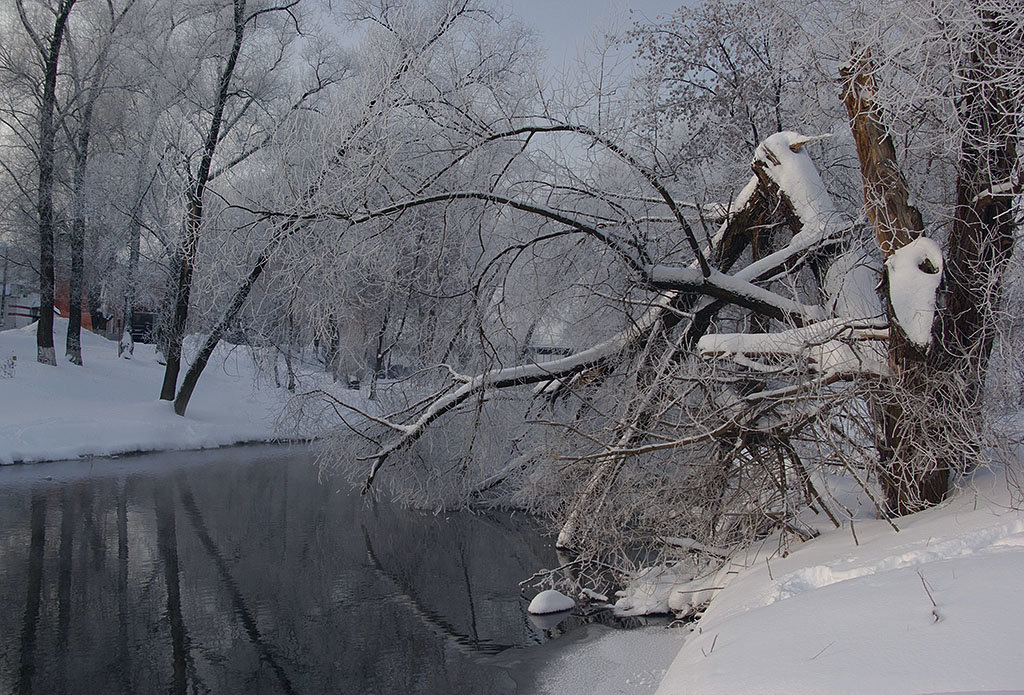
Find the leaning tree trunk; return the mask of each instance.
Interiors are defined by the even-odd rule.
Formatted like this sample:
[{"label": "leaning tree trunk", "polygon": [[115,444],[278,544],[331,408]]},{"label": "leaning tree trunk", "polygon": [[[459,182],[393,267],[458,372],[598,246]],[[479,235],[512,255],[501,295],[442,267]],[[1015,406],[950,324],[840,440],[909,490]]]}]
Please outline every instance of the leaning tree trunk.
[{"label": "leaning tree trunk", "polygon": [[218,91],[204,145],[201,160],[189,193],[183,229],[184,239],[178,254],[179,261],[174,304],[174,312],[168,335],[165,372],[160,396],[160,400],[174,400],[181,360],[182,346],[188,315],[193,273],[198,250],[199,236],[203,222],[205,193],[211,178],[212,161],[219,143],[226,104],[232,95],[230,86],[243,41],[246,22],[245,14],[246,0],[234,0],[234,38],[231,50],[219,76]]},{"label": "leaning tree trunk", "polygon": [[[196,385],[209,360],[224,334],[237,317],[256,283],[264,272],[273,252],[285,236],[279,233],[268,245],[257,259],[249,273],[236,290],[231,302],[218,322],[210,332],[186,374],[174,400],[174,410],[179,415],[184,415]],[[295,385],[290,381],[291,387]]]}]

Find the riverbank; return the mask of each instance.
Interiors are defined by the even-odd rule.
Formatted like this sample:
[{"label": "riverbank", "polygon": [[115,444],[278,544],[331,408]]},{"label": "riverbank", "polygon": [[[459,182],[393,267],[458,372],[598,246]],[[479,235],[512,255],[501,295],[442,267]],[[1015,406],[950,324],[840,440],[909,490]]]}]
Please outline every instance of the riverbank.
[{"label": "riverbank", "polygon": [[[116,343],[84,330],[82,336],[83,366],[75,366],[59,358],[55,367],[37,364],[34,325],[25,328],[0,332],[0,363],[14,374],[0,376],[0,464],[46,461],[141,452],[211,448],[240,443],[270,441],[296,436],[277,422],[289,392],[274,386],[272,375],[262,373],[249,348],[221,344],[200,380],[185,417],[175,416],[170,402],[157,400],[163,373],[153,345],[137,344],[133,360],[118,359]],[[68,321],[55,318],[55,344],[63,347]]]},{"label": "riverbank", "polygon": [[[730,578],[699,621],[675,629],[649,627],[634,631],[608,631],[595,626],[582,636],[571,635],[558,655],[540,665],[534,692],[547,694],[768,695],[819,694],[852,695],[981,693],[1024,694],[1024,664],[1018,654],[1024,638],[1024,608],[1018,584],[1024,573],[1024,494],[1019,466],[1008,473],[1001,468],[976,472],[943,505],[897,520],[898,532],[882,519],[862,518],[792,548],[785,556],[778,552],[778,539],[772,538],[732,562]],[[633,586],[630,601],[643,601],[644,585]]]},{"label": "riverbank", "polygon": [[[979,470],[943,505],[897,521],[899,533],[867,510],[838,530],[819,523],[821,537],[780,553],[777,539],[768,539],[744,557],[734,559],[729,580],[699,622],[677,629],[649,627],[634,631],[608,631],[595,625],[566,636],[553,659],[522,653],[535,673],[527,692],[596,695],[619,693],[699,694],[766,693],[1024,693],[1024,664],[1017,655],[1024,638],[1024,606],[1016,589],[1024,570],[1024,521],[1020,463],[1008,469]],[[0,363],[16,357],[13,376],[0,378],[0,463],[53,460],[144,451],[209,448],[292,435],[277,424],[277,416],[289,394],[261,372],[249,349],[222,345],[199,384],[186,418],[155,398],[163,373],[151,346],[138,345],[134,360],[117,359],[115,344],[92,334],[83,334],[84,367],[35,363],[35,337],[30,329],[0,332]],[[633,586],[633,604],[657,604],[669,597],[643,595],[644,585]],[[57,341],[62,343],[66,322],[58,321]],[[690,591],[696,587],[661,587],[657,591]]]}]

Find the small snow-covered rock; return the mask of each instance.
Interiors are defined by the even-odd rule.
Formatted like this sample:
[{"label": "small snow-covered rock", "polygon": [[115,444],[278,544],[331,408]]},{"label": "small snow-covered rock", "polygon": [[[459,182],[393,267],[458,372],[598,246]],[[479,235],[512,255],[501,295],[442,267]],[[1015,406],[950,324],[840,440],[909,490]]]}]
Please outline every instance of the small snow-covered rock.
[{"label": "small snow-covered rock", "polygon": [[528,608],[529,614],[539,615],[559,612],[569,610],[575,607],[575,602],[567,596],[555,590],[546,590],[539,593],[531,602]]}]

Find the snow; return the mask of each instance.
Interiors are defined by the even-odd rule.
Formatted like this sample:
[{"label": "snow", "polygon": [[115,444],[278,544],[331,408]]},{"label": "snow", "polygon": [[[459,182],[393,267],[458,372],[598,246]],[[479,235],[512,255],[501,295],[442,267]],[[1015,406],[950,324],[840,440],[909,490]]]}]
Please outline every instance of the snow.
[{"label": "snow", "polygon": [[668,630],[663,627],[651,626],[627,630],[617,630],[598,625],[590,625],[574,631],[562,639],[566,643],[547,645],[559,649],[557,656],[540,665],[532,685],[524,692],[548,695],[608,695],[626,693],[655,693],[680,646],[684,635],[682,630]]},{"label": "snow", "polygon": [[[615,632],[594,624],[566,635],[554,656],[536,667],[536,693],[654,693],[665,695],[733,693],[881,693],[1024,692],[1024,663],[1018,654],[1024,638],[1024,603],[1020,600],[1019,582],[1024,573],[1024,519],[1019,464],[1009,471],[979,469],[943,505],[897,520],[900,531],[871,516],[869,503],[839,530],[820,528],[822,536],[781,553],[778,538],[770,537],[709,576],[695,576],[681,566],[648,570],[617,603],[618,612],[703,611],[701,619],[681,628],[650,627]],[[56,368],[36,364],[33,330],[0,332],[0,362],[17,357],[14,377],[0,379],[0,462],[41,460],[141,450],[195,448],[276,436],[273,417],[283,390],[253,386],[255,367],[248,349],[221,348],[198,386],[188,417],[180,418],[155,397],[162,372],[150,345],[137,345],[134,360],[118,360],[115,344],[91,334],[83,334],[84,368],[60,360]],[[573,607],[568,596],[542,593],[530,609],[564,610]],[[697,548],[692,539],[668,539],[681,548]],[[58,319],[57,344],[67,323]]]},{"label": "snow", "polygon": [[713,269],[706,278],[696,269],[659,265],[649,266],[647,273],[652,283],[658,287],[676,289],[699,289],[707,294],[728,296],[738,304],[748,303],[772,308],[782,315],[790,315],[805,320],[819,320],[825,317],[822,307],[809,305],[784,297],[762,287],[755,285],[738,274],[733,277]]},{"label": "snow", "polygon": [[814,164],[803,146],[823,137],[802,135],[791,131],[784,131],[768,136],[755,151],[754,159],[756,164],[763,167],[765,171],[786,195],[803,226],[802,231],[797,236],[804,234],[819,238],[833,231],[837,226],[844,227],[849,226],[849,220],[837,210]]},{"label": "snow", "polygon": [[936,294],[942,277],[943,261],[941,249],[934,241],[925,237],[920,237],[891,253],[886,262],[890,300],[896,320],[910,341],[921,348],[930,345],[935,311]]},{"label": "snow", "polygon": [[830,375],[865,373],[888,374],[884,351],[878,348],[887,337],[886,331],[873,328],[856,328],[850,325],[850,320],[837,318],[802,327],[773,333],[735,333],[709,334],[701,337],[697,347],[702,356],[722,358],[733,357],[748,367],[768,371],[778,371],[778,365],[763,365],[751,357],[788,355],[806,360],[807,366],[819,374]]},{"label": "snow", "polygon": [[1019,646],[1024,636],[1024,607],[1019,599],[1019,578],[1024,570],[1024,519],[1018,507],[1020,493],[1002,476],[985,471],[974,478],[971,486],[943,505],[900,520],[898,534],[880,520],[858,520],[855,540],[848,526],[799,547],[787,557],[755,561],[720,592],[687,640],[668,673],[658,693],[914,693],[1015,690],[1024,682],[1024,664],[1019,657]]},{"label": "snow", "polygon": [[528,609],[529,614],[540,615],[565,611],[575,608],[575,602],[567,596],[555,590],[548,589],[541,592],[530,602]]},{"label": "snow", "polygon": [[[226,345],[219,347],[197,386],[185,418],[175,415],[170,402],[157,400],[163,373],[152,345],[136,344],[133,360],[117,359],[117,344],[90,332],[82,331],[84,366],[78,367],[59,357],[56,367],[37,364],[34,323],[26,328],[0,332],[0,361],[16,357],[14,378],[0,378],[0,464],[64,459],[145,451],[211,448],[240,442],[269,440],[281,435],[274,422],[288,391],[254,385],[256,370],[249,349]],[[54,340],[60,354],[66,338],[67,319],[55,318]],[[189,341],[193,349],[198,338]]]},{"label": "snow", "polygon": [[[898,520],[899,533],[862,507],[852,532],[849,523],[780,554],[778,538],[771,537],[711,575],[690,580],[686,569],[661,568],[643,573],[617,605],[619,613],[668,608],[684,612],[690,604],[705,611],[700,620],[678,629],[655,628],[604,634],[553,663],[540,681],[557,685],[541,692],[610,693],[653,693],[649,680],[636,679],[639,672],[659,681],[658,695],[679,695],[828,693],[853,694],[1024,693],[1024,663],[1018,654],[1024,635],[1024,604],[1020,600],[1019,579],[1024,573],[1024,493],[1015,483],[1021,472],[1008,476],[998,469],[977,471],[945,504]],[[670,666],[665,664],[667,650],[678,650]]]}]

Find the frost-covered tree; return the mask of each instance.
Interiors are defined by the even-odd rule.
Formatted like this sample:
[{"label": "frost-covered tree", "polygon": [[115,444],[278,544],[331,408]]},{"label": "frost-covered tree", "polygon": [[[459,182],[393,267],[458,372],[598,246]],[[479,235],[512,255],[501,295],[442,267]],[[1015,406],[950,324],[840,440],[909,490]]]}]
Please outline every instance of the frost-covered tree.
[{"label": "frost-covered tree", "polygon": [[59,128],[58,97],[59,66],[69,19],[76,0],[59,0],[55,2],[30,3],[16,0],[16,19],[7,16],[6,37],[3,53],[4,88],[8,94],[4,116],[5,124],[13,134],[33,155],[37,177],[37,185],[34,194],[38,232],[40,316],[37,332],[37,360],[42,364],[56,365],[53,341],[54,280],[54,240],[55,234],[54,201],[56,142]]},{"label": "frost-covered tree", "polygon": [[[277,282],[291,276],[293,287],[282,290],[305,301],[293,305],[308,321],[331,369],[336,370],[342,353],[359,356],[372,349],[371,381],[382,372],[389,352],[417,353],[426,345],[454,351],[466,326],[442,337],[440,313],[459,323],[468,319],[454,300],[467,296],[463,283],[449,291],[466,274],[454,275],[454,264],[471,264],[464,254],[473,254],[477,212],[411,211],[400,219],[355,225],[338,207],[355,211],[371,202],[382,205],[457,176],[463,181],[499,174],[501,166],[490,152],[487,168],[468,158],[449,170],[451,152],[463,143],[495,129],[495,122],[507,121],[507,113],[522,108],[527,90],[518,68],[524,61],[525,34],[519,29],[508,31],[499,12],[465,0],[456,2],[350,4],[348,10],[357,27],[367,27],[346,93],[292,129],[284,129],[266,155],[259,179],[269,169],[281,174],[272,205],[265,195],[239,207],[260,214],[273,224],[260,225],[267,233],[233,291],[178,390],[175,409],[182,413],[208,359],[269,266]],[[262,214],[277,206],[301,211],[296,214]],[[327,203],[334,206],[326,216],[319,213]],[[344,334],[358,340],[341,345]]]},{"label": "frost-covered tree", "polygon": [[[707,144],[666,155],[667,138],[651,137],[652,114],[621,93],[617,118],[604,118],[600,130],[541,107],[456,148],[443,173],[497,144],[516,144],[517,158],[498,182],[459,188],[444,177],[395,201],[367,201],[356,209],[325,206],[309,216],[375,226],[427,207],[464,214],[472,200],[493,241],[474,274],[476,288],[497,267],[505,283],[548,271],[546,304],[590,318],[570,330],[569,354],[557,356],[497,350],[486,321],[517,293],[489,294],[476,360],[436,362],[390,415],[369,412],[364,490],[373,487],[389,463],[392,486],[417,498],[451,503],[516,501],[553,514],[561,526],[560,545],[596,553],[651,544],[662,552],[701,553],[707,560],[772,529],[807,538],[797,514],[810,506],[835,523],[843,509],[828,493],[829,472],[851,476],[889,517],[940,501],[955,476],[979,459],[986,436],[981,407],[988,358],[997,335],[1001,286],[1012,252],[1019,209],[1019,139],[1024,71],[1019,7],[996,2],[866,3],[847,9],[830,2],[727,7],[721,4],[681,13],[663,29],[641,30],[646,55],[683,68],[660,92],[669,104],[676,93],[693,102],[659,106],[655,127]],[[750,137],[752,170],[720,199],[722,184],[687,172],[726,156],[705,150],[724,138],[736,150]],[[527,335],[530,317],[506,311],[507,334]],[[458,441],[477,450],[473,461],[437,450]],[[578,143],[560,163],[555,155],[569,137]],[[510,225],[529,232],[520,240],[500,233]],[[588,291],[570,301],[570,285]],[[700,21],[729,29],[720,35]]]}]

